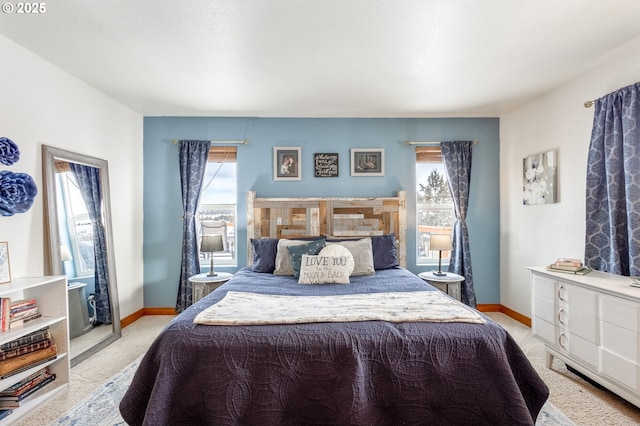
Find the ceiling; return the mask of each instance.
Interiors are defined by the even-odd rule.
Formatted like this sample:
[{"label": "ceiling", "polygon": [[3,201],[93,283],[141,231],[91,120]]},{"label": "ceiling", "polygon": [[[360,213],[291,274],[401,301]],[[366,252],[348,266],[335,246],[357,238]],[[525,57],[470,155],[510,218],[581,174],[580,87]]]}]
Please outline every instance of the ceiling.
[{"label": "ceiling", "polygon": [[495,117],[570,80],[594,66],[616,48],[640,35],[640,2],[625,0],[454,0],[191,0],[187,1],[129,0],[69,0],[45,2],[46,12],[39,14],[0,13],[0,33],[144,116],[365,117]]}]

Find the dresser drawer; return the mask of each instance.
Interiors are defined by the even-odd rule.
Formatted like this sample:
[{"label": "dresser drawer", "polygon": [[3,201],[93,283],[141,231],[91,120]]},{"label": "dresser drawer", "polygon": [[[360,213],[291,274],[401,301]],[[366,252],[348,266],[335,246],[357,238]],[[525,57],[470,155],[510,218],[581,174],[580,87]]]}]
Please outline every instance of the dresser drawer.
[{"label": "dresser drawer", "polygon": [[532,325],[532,335],[545,341],[550,344],[557,345],[556,338],[556,334],[557,334],[555,325],[536,316],[533,318]]},{"label": "dresser drawer", "polygon": [[600,348],[601,370],[601,374],[610,378],[636,392],[640,391],[639,383],[640,367],[635,363],[621,357],[602,348]]},{"label": "dresser drawer", "polygon": [[538,275],[534,275],[532,281],[533,295],[550,300],[555,300],[556,294],[555,285],[556,281],[552,279]]},{"label": "dresser drawer", "polygon": [[556,313],[554,301],[541,297],[538,295],[534,295],[534,315],[550,323],[554,323],[559,319],[556,317]]},{"label": "dresser drawer", "polygon": [[[597,344],[599,340],[598,337],[598,323],[596,318],[593,313],[591,314],[587,314],[577,310],[574,310],[571,305],[568,316],[568,329],[571,333],[579,336],[592,343]],[[562,319],[562,312],[560,312],[558,317]]]},{"label": "dresser drawer", "polygon": [[607,295],[600,295],[600,318],[606,322],[624,328],[633,332],[638,333],[640,329],[640,304]]},{"label": "dresser drawer", "polygon": [[577,335],[569,333],[566,345],[569,353],[576,358],[587,364],[593,368],[598,368],[598,347],[594,342],[584,339]]},{"label": "dresser drawer", "polygon": [[595,318],[597,310],[597,298],[598,294],[595,292],[571,285],[568,286],[560,282],[559,294],[563,294],[563,290],[566,286],[567,292],[566,302],[570,305],[572,311],[577,311]]},{"label": "dresser drawer", "polygon": [[608,351],[620,357],[628,360],[632,362],[637,363],[639,359],[640,349],[640,336],[635,332],[604,321],[601,321],[601,333],[602,337],[601,346]]}]

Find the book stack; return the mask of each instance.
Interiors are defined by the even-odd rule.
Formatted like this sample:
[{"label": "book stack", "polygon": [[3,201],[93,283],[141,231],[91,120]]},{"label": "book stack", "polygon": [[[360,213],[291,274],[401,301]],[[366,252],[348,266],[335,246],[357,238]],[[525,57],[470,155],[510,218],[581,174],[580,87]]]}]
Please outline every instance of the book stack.
[{"label": "book stack", "polygon": [[0,410],[5,410],[19,407],[24,403],[39,390],[55,380],[55,374],[51,374],[46,366],[45,368],[39,370],[12,386],[0,392]]},{"label": "book stack", "polygon": [[564,258],[558,258],[554,263],[550,264],[547,268],[549,270],[555,272],[569,273],[582,275],[587,273],[591,271],[591,269],[585,266],[580,259]]},{"label": "book stack", "polygon": [[0,298],[0,331],[4,331],[21,326],[26,322],[41,317],[42,313],[38,311],[37,301],[34,299],[13,301],[9,298]]},{"label": "book stack", "polygon": [[0,346],[0,380],[56,358],[57,354],[57,349],[48,327],[46,327],[1,345]]},{"label": "book stack", "polygon": [[18,300],[10,303],[9,322],[9,327],[14,328],[18,327],[31,320],[42,317],[42,313],[38,311],[37,301],[33,298],[28,300]]},{"label": "book stack", "polygon": [[10,324],[10,309],[11,299],[3,297],[4,298],[0,298],[0,331],[4,332],[9,330]]}]

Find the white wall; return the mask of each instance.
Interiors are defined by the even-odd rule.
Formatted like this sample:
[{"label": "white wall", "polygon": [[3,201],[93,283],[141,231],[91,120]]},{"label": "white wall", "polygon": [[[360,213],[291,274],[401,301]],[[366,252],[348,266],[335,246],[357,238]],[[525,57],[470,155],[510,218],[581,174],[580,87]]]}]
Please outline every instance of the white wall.
[{"label": "white wall", "polygon": [[[582,106],[585,101],[599,98],[622,87],[640,81],[640,37],[614,51],[604,60],[577,79],[552,92],[518,108],[500,118],[501,230],[501,304],[529,317],[531,313],[530,276],[526,266],[542,266],[550,263],[559,257],[571,257],[584,258],[585,222],[585,193],[586,163],[593,119],[593,107],[587,109]],[[558,149],[559,164],[558,189],[559,202],[555,204],[527,206],[522,204],[522,161],[525,156],[550,149]]]},{"label": "white wall", "polygon": [[38,187],[39,193],[31,209],[25,213],[7,217],[0,216],[0,241],[8,241],[12,277],[36,276],[44,274],[44,259],[43,208],[44,202],[41,149],[44,144],[108,160],[111,186],[113,232],[121,318],[143,308],[143,240],[142,177],[143,117],[4,37],[0,35],[0,55],[3,63],[0,67],[0,135],[10,138],[20,147],[21,161],[11,166],[0,165],[0,169],[28,173],[33,177]]}]

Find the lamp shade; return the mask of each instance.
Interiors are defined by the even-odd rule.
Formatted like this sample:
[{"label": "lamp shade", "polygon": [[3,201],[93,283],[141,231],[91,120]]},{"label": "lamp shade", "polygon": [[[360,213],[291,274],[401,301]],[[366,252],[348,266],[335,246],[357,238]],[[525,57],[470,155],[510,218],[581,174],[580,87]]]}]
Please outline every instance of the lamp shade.
[{"label": "lamp shade", "polygon": [[219,233],[214,235],[206,235],[202,237],[200,249],[201,252],[219,252],[224,251],[223,237]]},{"label": "lamp shade", "polygon": [[432,234],[430,238],[430,242],[429,247],[430,250],[439,251],[448,251],[452,250],[452,245],[451,236],[447,234]]},{"label": "lamp shade", "polygon": [[62,262],[72,260],[72,256],[69,249],[66,245],[61,245],[60,248],[60,254],[61,260]]}]

